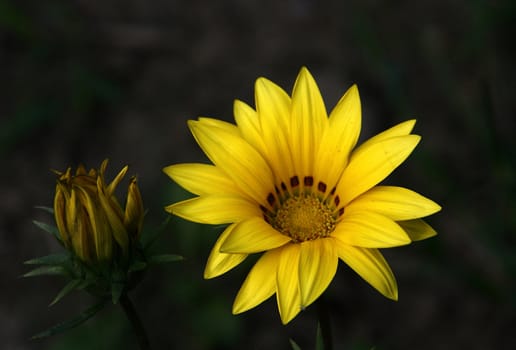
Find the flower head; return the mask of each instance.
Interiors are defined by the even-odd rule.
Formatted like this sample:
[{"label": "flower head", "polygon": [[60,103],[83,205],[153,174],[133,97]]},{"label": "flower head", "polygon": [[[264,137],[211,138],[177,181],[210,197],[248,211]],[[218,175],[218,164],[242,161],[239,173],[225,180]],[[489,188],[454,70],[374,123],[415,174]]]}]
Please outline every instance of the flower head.
[{"label": "flower head", "polygon": [[88,171],[82,165],[78,167],[75,173],[69,168],[63,173],[57,172],[58,177],[54,202],[54,213],[60,237],[65,247],[72,251],[81,261],[91,265],[109,263],[115,260],[119,263],[127,262],[131,253],[132,248],[140,233],[143,222],[143,203],[136,181],[136,177],[132,177],[129,184],[126,202],[124,211],[114,194],[116,188],[126,174],[128,167],[124,167],[110,184],[106,184],[104,177],[108,162],[106,159],[101,165],[99,170],[92,169]]},{"label": "flower head", "polygon": [[275,294],[282,322],[287,323],[322,294],[334,277],[340,259],[386,297],[397,300],[398,292],[394,275],[378,249],[399,246],[435,235],[435,231],[421,219],[440,210],[440,205],[406,188],[377,185],[408,157],[420,140],[420,136],[410,134],[416,121],[412,120],[394,126],[355,148],[361,128],[361,107],[357,86],[352,86],[328,115],[318,87],[307,69],[302,67],[290,96],[275,83],[260,77],[255,84],[256,110],[241,101],[235,101],[234,110],[236,125],[211,118],[201,118],[188,124],[196,140],[213,164],[177,164],[165,168],[164,172],[180,185],[198,196],[169,206],[166,210],[187,220],[208,224],[230,224],[215,243],[205,269],[205,278],[217,277],[240,264],[249,254],[263,253],[246,278],[234,302],[233,314],[249,310]]}]

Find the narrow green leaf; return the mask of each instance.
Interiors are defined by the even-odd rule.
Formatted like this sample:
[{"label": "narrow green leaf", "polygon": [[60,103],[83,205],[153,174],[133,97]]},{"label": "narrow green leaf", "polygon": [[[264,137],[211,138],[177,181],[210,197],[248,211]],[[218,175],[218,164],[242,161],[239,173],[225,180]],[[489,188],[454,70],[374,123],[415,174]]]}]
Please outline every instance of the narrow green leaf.
[{"label": "narrow green leaf", "polygon": [[44,223],[39,221],[33,220],[33,223],[40,228],[49,233],[53,235],[58,241],[62,243],[62,241],[58,230],[57,227]]},{"label": "narrow green leaf", "polygon": [[171,262],[180,261],[184,259],[182,256],[174,254],[158,254],[156,255],[150,256],[148,259],[148,263],[151,264],[159,264]]},{"label": "narrow green leaf", "polygon": [[293,341],[295,340],[289,339],[290,345],[291,345],[293,350],[301,350],[301,349],[298,344]]},{"label": "narrow green leaf", "polygon": [[93,316],[105,306],[107,299],[100,300],[101,301],[89,308],[84,311],[76,317],[68,321],[63,322],[33,336],[31,339],[40,339],[48,337],[71,329],[76,327],[86,321]]},{"label": "narrow green leaf", "polygon": [[65,276],[69,274],[69,272],[61,266],[49,265],[51,266],[42,266],[32,270],[31,271],[24,274],[23,277],[29,277],[45,275],[65,275]]},{"label": "narrow green leaf", "polygon": [[34,208],[43,210],[53,215],[54,213],[54,212],[53,208],[45,206],[37,206]]},{"label": "narrow green leaf", "polygon": [[34,258],[24,262],[24,264],[29,265],[60,265],[66,262],[70,259],[70,254],[68,253],[55,253],[57,254],[52,254],[36,258]]},{"label": "narrow green leaf", "polygon": [[59,301],[65,296],[69,294],[69,293],[77,288],[83,281],[79,279],[75,279],[73,280],[72,280],[64,286],[54,299],[49,305],[50,306],[54,305],[55,304]]},{"label": "narrow green leaf", "polygon": [[87,280],[82,280],[81,283],[74,289],[81,290],[82,290],[90,286],[91,285],[95,284],[95,279],[85,279]]}]

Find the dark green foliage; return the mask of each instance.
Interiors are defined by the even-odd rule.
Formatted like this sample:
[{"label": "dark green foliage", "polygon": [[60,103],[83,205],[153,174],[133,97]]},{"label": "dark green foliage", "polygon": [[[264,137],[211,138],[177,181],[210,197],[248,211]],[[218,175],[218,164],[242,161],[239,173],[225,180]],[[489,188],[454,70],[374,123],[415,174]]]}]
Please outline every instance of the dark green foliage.
[{"label": "dark green foliage", "polygon": [[[74,291],[85,290],[100,300],[99,302],[69,321],[61,323],[35,335],[33,339],[45,338],[71,329],[81,324],[93,316],[106,305],[109,300],[114,304],[118,304],[122,296],[137,285],[150,265],[161,264],[183,260],[182,256],[174,254],[151,254],[150,249],[152,245],[164,230],[169,220],[168,218],[159,229],[147,236],[144,246],[139,241],[131,260],[126,267],[120,266],[115,263],[109,263],[91,266],[81,261],[71,252],[56,253],[24,261],[25,265],[40,265],[22,276],[29,277],[49,275],[64,276],[68,281],[48,306],[52,306]],[[54,226],[34,220],[35,225],[54,236],[62,244],[58,229]],[[52,208],[39,207],[52,214]]]},{"label": "dark green foliage", "polygon": [[78,326],[86,321],[92,317],[106,305],[107,300],[103,299],[81,313],[76,317],[70,320],[56,325],[48,329],[33,336],[32,339],[39,339],[44,338],[61,333],[74,328]]}]

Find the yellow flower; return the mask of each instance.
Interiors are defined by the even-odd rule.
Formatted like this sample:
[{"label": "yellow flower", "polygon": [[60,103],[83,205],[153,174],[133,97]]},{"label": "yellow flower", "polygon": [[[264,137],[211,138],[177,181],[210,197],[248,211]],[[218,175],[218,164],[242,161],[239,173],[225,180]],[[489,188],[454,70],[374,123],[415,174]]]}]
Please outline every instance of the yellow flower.
[{"label": "yellow flower", "polygon": [[355,148],[361,126],[361,106],[357,87],[352,85],[328,116],[318,87],[307,69],[302,67],[295,83],[291,98],[284,90],[265,78],[259,78],[255,85],[256,110],[240,101],[235,101],[234,110],[236,125],[211,118],[201,118],[188,124],[196,140],[213,164],[178,164],[164,168],[164,172],[180,185],[198,196],[169,206],[165,210],[187,220],[207,224],[230,224],[217,240],[205,268],[205,278],[216,277],[237,266],[250,254],[264,252],[248,274],[234,302],[233,313],[237,314],[249,310],[275,294],[282,322],[286,324],[321,295],[334,277],[339,258],[387,298],[397,300],[398,290],[392,271],[378,249],[399,246],[436,235],[435,231],[421,219],[440,210],[440,205],[406,188],[377,185],[408,157],[420,140],[420,136],[410,134],[416,121],[412,120],[397,125],[379,134]]},{"label": "yellow flower", "polygon": [[54,202],[54,213],[59,233],[63,244],[76,255],[79,259],[88,264],[109,263],[114,259],[121,263],[127,262],[134,244],[138,237],[142,227],[144,214],[142,201],[135,177],[131,177],[124,211],[113,193],[126,174],[128,167],[126,166],[121,170],[111,183],[106,184],[104,176],[108,161],[104,160],[99,170],[91,169],[88,173],[82,164],[77,169],[74,176],[70,167],[65,173],[56,172],[58,177]]}]

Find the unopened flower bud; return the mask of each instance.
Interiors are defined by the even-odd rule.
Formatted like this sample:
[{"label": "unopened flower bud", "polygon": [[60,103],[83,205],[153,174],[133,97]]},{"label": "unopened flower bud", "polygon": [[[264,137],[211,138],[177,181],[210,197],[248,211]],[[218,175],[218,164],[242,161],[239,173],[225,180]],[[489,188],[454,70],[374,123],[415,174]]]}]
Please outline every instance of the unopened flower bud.
[{"label": "unopened flower bud", "polygon": [[54,202],[54,212],[57,225],[62,241],[66,248],[70,250],[82,261],[91,265],[102,263],[111,264],[115,259],[118,264],[124,264],[130,257],[133,248],[142,228],[144,210],[142,201],[135,177],[131,178],[127,195],[125,209],[122,208],[114,193],[116,188],[126,174],[128,168],[126,165],[108,185],[105,181],[105,173],[108,161],[104,160],[99,170],[92,169],[87,172],[83,165],[79,166],[73,176],[70,167],[63,173],[58,173],[58,177]]}]

